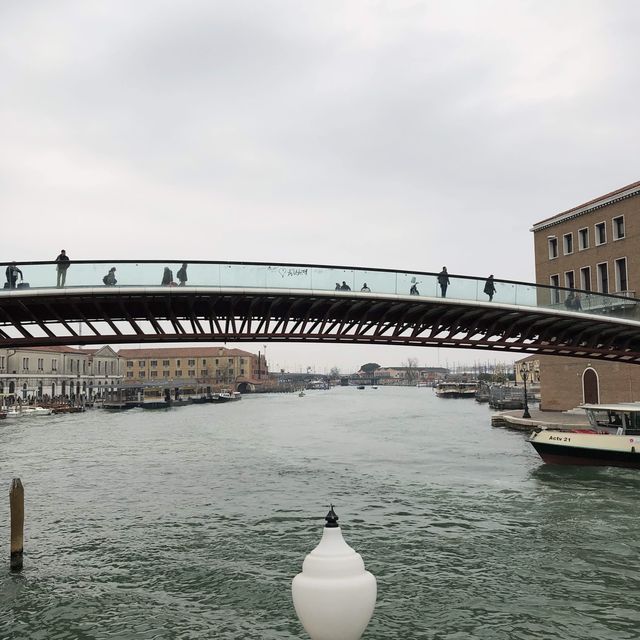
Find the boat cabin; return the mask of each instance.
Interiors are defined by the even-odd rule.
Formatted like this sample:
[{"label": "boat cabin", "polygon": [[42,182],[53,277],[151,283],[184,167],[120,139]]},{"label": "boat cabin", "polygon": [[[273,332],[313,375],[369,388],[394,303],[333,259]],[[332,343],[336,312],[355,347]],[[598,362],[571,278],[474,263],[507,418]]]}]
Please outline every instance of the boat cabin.
[{"label": "boat cabin", "polygon": [[640,403],[616,403],[614,404],[585,404],[581,406],[586,412],[591,427],[596,430],[619,435],[640,435]]}]

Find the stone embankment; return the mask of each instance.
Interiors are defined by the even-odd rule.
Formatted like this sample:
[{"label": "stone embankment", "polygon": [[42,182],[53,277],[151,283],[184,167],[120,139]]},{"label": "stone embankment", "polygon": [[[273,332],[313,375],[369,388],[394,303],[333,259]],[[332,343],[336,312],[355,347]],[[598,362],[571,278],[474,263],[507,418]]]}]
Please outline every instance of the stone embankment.
[{"label": "stone embankment", "polygon": [[535,410],[530,410],[531,418],[523,418],[521,409],[519,410],[506,411],[491,415],[491,426],[500,427],[529,432],[537,428],[544,428],[560,430],[569,430],[586,428],[590,425],[584,412],[577,413],[569,412],[554,412]]}]

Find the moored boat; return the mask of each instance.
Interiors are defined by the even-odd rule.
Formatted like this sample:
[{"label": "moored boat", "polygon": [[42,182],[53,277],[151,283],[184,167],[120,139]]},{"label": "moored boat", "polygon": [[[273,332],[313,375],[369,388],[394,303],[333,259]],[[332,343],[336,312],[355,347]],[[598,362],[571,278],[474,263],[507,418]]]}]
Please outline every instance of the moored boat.
[{"label": "moored boat", "polygon": [[580,407],[586,411],[590,427],[586,429],[560,430],[544,429],[532,433],[529,440],[544,462],[550,464],[623,467],[640,469],[640,403],[618,403],[614,404],[586,404]]},{"label": "moored boat", "polygon": [[241,400],[241,393],[236,391],[224,390],[216,394],[213,393],[212,402],[216,403],[220,403]]},{"label": "moored boat", "polygon": [[441,398],[474,398],[477,390],[477,384],[472,382],[440,382],[436,387],[435,394]]}]

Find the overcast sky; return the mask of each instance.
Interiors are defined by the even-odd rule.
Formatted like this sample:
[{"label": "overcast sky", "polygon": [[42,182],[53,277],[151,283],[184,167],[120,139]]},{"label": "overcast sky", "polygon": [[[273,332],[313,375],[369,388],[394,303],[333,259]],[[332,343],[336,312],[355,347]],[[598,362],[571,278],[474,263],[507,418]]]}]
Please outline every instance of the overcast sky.
[{"label": "overcast sky", "polygon": [[[63,246],[72,259],[206,259],[339,264],[432,271],[446,265],[451,273],[534,280],[532,223],[638,179],[640,3],[634,0],[362,1],[243,0],[3,1],[0,5],[0,260],[53,260]],[[267,351],[272,366],[352,369],[369,360],[391,365],[415,356],[422,365],[488,358],[484,353],[426,349],[322,346],[306,347],[270,344]]]}]

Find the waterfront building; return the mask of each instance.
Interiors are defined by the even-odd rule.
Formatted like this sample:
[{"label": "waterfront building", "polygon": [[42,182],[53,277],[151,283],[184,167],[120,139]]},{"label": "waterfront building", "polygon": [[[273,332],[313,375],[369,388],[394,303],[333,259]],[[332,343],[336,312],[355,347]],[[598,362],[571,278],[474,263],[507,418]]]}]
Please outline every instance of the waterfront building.
[{"label": "waterfront building", "polygon": [[0,349],[0,396],[9,396],[20,400],[52,398],[61,396],[76,399],[89,399],[103,396],[106,389],[118,383],[120,378],[119,356],[108,346],[97,349],[82,349],[63,346],[57,347],[36,347],[16,349]]},{"label": "waterfront building", "polygon": [[[636,182],[557,214],[533,225],[536,277],[536,283],[578,290],[584,299],[591,291],[635,298],[640,291],[640,197],[640,182]],[[541,410],[566,410],[587,402],[627,402],[640,400],[640,366],[626,364],[547,356],[540,356]],[[559,290],[554,294],[554,301],[563,308],[569,292]],[[630,301],[628,305],[631,314],[636,305]]]},{"label": "waterfront building", "polygon": [[195,382],[202,386],[227,387],[242,391],[249,391],[257,386],[267,382],[269,378],[266,360],[261,354],[255,354],[238,349],[196,346],[192,347],[121,349],[118,352],[121,362],[124,383],[158,382],[163,384],[169,382]]}]

